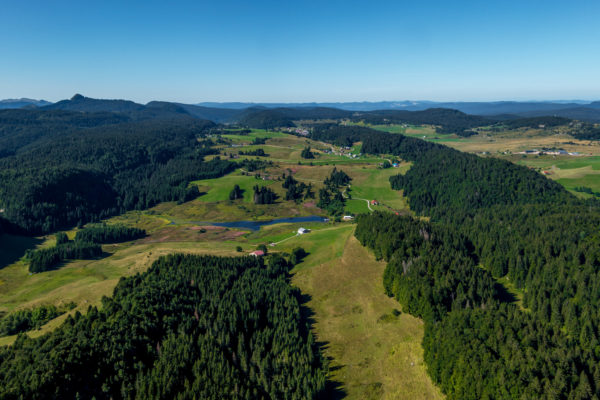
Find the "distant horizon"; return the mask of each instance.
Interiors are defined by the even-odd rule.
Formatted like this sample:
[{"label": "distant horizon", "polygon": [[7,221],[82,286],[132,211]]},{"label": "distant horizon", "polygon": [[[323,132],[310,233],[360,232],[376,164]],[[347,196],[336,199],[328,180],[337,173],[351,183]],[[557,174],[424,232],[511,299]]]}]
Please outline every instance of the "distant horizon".
[{"label": "distant horizon", "polygon": [[438,102],[487,102],[509,100],[600,99],[600,81],[598,77],[600,31],[597,27],[600,2],[587,0],[559,1],[491,1],[461,0],[457,2],[430,0],[419,2],[381,0],[342,2],[337,0],[292,2],[224,0],[220,2],[199,2],[183,0],[174,4],[163,2],[79,2],[65,0],[57,2],[6,2],[0,16],[0,54],[4,55],[0,68],[0,96],[39,98],[54,102],[70,97],[75,90],[94,98],[125,98],[142,103],[157,100],[195,104],[199,102],[228,102],[281,103],[379,101],[383,99],[427,99]]},{"label": "distant horizon", "polygon": [[125,97],[101,97],[91,96],[77,92],[70,96],[56,100],[51,100],[47,98],[43,98],[24,96],[11,96],[4,98],[0,98],[0,102],[29,100],[32,101],[44,101],[54,103],[65,100],[70,100],[74,95],[79,94],[87,98],[102,100],[119,100],[132,101],[139,104],[147,104],[154,101],[160,101],[192,105],[207,103],[224,104],[286,104],[337,103],[341,104],[348,103],[403,103],[407,102],[422,103],[430,102],[433,103],[496,103],[505,102],[528,103],[575,103],[588,104],[594,102],[600,101],[600,95],[596,98],[558,99],[510,99],[488,100],[451,100],[409,99],[377,100],[340,100],[324,101],[320,100],[298,101],[274,101],[230,100],[204,100],[188,102],[175,100],[167,100],[159,98],[155,98],[147,101],[140,101]]}]

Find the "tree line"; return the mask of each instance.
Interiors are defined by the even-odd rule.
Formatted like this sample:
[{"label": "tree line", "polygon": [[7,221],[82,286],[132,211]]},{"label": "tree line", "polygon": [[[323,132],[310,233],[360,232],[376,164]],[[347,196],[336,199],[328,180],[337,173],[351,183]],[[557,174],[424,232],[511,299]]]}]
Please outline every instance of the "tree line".
[{"label": "tree line", "polygon": [[29,272],[36,273],[47,271],[52,269],[65,260],[74,259],[92,259],[102,255],[101,243],[115,243],[134,240],[145,236],[146,232],[141,229],[127,227],[123,225],[117,225],[97,224],[85,228],[77,232],[74,240],[70,241],[64,232],[59,232],[55,234],[56,240],[55,246],[36,250],[28,250],[24,258],[29,261]]}]

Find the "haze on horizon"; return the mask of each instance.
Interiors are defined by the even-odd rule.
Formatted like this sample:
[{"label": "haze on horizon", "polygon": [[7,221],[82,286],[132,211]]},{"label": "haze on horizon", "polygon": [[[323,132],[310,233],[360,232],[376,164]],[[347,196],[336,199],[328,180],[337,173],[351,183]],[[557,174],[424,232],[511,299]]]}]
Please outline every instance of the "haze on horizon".
[{"label": "haze on horizon", "polygon": [[462,1],[452,3],[441,1],[410,2],[406,1],[304,2],[289,4],[273,1],[222,1],[218,3],[183,1],[173,5],[156,1],[123,3],[110,0],[94,5],[72,1],[12,3],[4,5],[0,18],[0,55],[0,98],[26,97],[54,101],[69,98],[75,93],[97,98],[122,98],[144,103],[155,100],[195,103],[206,101],[225,102],[328,102],[406,100],[460,101],[535,100],[599,100],[600,80],[598,76],[600,31],[596,19],[600,12],[600,3],[596,1]]}]

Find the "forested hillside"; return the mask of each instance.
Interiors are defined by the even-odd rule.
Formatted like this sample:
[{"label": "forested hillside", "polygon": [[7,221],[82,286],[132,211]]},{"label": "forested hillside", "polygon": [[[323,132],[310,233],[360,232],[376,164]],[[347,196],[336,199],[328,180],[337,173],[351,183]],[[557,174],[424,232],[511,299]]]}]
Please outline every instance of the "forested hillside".
[{"label": "forested hillside", "polygon": [[380,214],[360,216],[356,235],[362,243],[374,249],[377,256],[388,260],[384,281],[387,293],[397,299],[407,311],[426,320],[424,350],[429,373],[451,399],[513,398],[584,399],[598,398],[600,391],[600,318],[600,236],[596,233],[600,220],[600,206],[595,200],[581,201],[573,197],[563,187],[535,172],[500,160],[465,154],[445,147],[395,135],[371,137],[363,143],[363,152],[392,153],[414,163],[407,173],[390,179],[394,189],[403,189],[412,209],[419,214],[431,217],[432,222]]},{"label": "forested hillside", "polygon": [[175,119],[122,122],[125,117],[116,114],[31,110],[7,110],[0,113],[0,118],[8,122],[3,124],[1,140],[6,143],[4,157],[0,157],[0,208],[5,209],[2,216],[28,233],[50,232],[65,227],[96,220],[125,210],[146,208],[163,201],[186,201],[197,195],[197,189],[188,187],[189,180],[219,177],[235,169],[236,163],[217,159],[205,163],[203,156],[214,153],[210,140],[200,140],[214,124],[188,116]]},{"label": "forested hillside", "polygon": [[325,378],[324,366],[307,324],[300,314],[299,292],[291,288],[286,281],[287,261],[278,257],[271,257],[265,266],[262,260],[253,257],[223,258],[207,256],[173,255],[158,259],[147,272],[119,281],[112,298],[104,298],[102,309],[91,308],[84,316],[78,313],[53,332],[36,339],[20,336],[13,346],[0,348],[0,398],[98,398],[138,398],[267,399],[303,399],[315,397],[324,386]]}]

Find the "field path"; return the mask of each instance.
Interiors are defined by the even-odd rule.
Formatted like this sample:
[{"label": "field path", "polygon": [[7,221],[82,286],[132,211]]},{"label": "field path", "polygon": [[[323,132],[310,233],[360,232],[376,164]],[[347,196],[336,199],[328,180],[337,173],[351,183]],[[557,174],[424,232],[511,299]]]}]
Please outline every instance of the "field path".
[{"label": "field path", "polygon": [[[351,198],[357,200],[363,200],[367,202],[367,206],[370,211],[373,212],[374,210],[372,209],[370,205],[370,201],[367,199],[355,197]],[[347,199],[349,199],[349,198],[346,194],[346,187],[342,193],[342,196]]]},{"label": "field path", "polygon": [[318,341],[324,344],[324,354],[330,361],[330,386],[325,398],[374,399],[439,399],[444,398],[431,381],[425,369],[421,344],[423,333],[423,321],[404,313],[396,317],[392,311],[402,308],[397,302],[384,294],[382,279],[385,263],[376,261],[350,232],[336,238],[344,242],[334,244],[343,246],[343,255],[323,263],[311,262],[310,255],[293,274],[292,283],[311,299],[306,304],[314,313],[314,330]]}]

